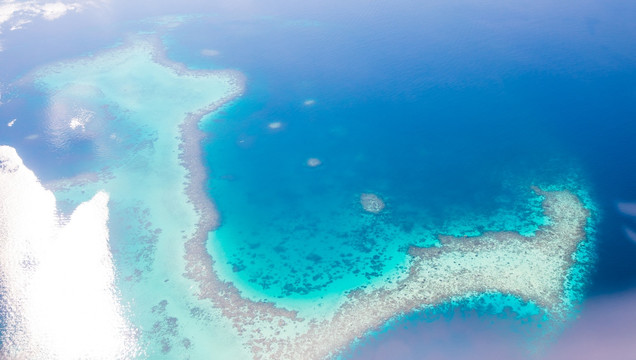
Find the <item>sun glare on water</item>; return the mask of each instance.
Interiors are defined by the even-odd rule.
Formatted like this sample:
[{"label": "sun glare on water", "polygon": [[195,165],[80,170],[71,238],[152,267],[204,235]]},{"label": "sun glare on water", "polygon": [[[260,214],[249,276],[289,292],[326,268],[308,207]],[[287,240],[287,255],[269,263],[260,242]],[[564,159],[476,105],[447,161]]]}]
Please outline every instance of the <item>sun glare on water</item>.
[{"label": "sun glare on water", "polygon": [[131,357],[135,351],[135,333],[125,319],[114,285],[114,269],[108,242],[108,195],[100,191],[90,200],[78,206],[67,221],[63,221],[57,211],[53,194],[42,187],[33,173],[24,166],[14,149],[4,146],[0,150],[0,279],[4,292],[0,305],[7,329],[2,335],[3,347],[0,352],[2,358],[25,356],[30,359],[114,359]]}]

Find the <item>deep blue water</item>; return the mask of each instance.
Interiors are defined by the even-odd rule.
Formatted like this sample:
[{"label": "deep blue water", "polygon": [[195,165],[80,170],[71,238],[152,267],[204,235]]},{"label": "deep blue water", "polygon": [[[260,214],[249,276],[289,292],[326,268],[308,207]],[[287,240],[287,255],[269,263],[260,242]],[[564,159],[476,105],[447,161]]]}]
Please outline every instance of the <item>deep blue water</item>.
[{"label": "deep blue water", "polygon": [[[508,209],[519,216],[513,221],[517,226],[530,216],[511,205],[528,201],[523,187],[538,183],[560,185],[568,176],[585,188],[599,208],[597,265],[584,288],[588,297],[632,289],[636,281],[636,245],[624,235],[622,227],[636,222],[616,212],[615,202],[636,199],[633,142],[636,137],[636,63],[627,50],[634,47],[631,27],[622,33],[608,24],[621,8],[598,14],[586,9],[564,21],[562,11],[532,14],[521,24],[507,21],[516,11],[493,11],[487,6],[429,23],[426,16],[379,15],[307,24],[282,25],[274,18],[251,23],[225,22],[194,24],[167,38],[177,44],[173,57],[196,53],[183,48],[218,48],[219,56],[209,60],[195,57],[182,60],[202,66],[235,67],[248,77],[248,93],[205,125],[211,136],[205,147],[211,173],[210,192],[224,220],[215,240],[228,243],[233,270],[258,291],[275,296],[318,295],[321,289],[363,264],[396,256],[384,244],[400,240],[375,230],[371,235],[361,230],[398,223],[405,244],[429,238],[412,230],[418,222],[434,227],[435,219],[456,219],[461,212],[481,231],[487,230],[469,214],[493,214],[494,209]],[[431,330],[431,323],[402,321],[349,356],[362,359],[402,341],[415,359],[444,353],[446,357],[473,355],[487,357],[492,349],[523,357],[523,321],[502,314],[454,319]],[[387,198],[388,213],[372,225],[360,218],[360,227],[337,236],[313,235],[335,231],[327,220],[350,215],[343,208],[356,206],[355,195],[369,190]],[[188,36],[212,25],[227,35],[213,40]],[[317,170],[302,166],[306,158],[316,156],[324,162]],[[309,250],[304,241],[333,242],[330,246]],[[265,126],[272,121],[281,121],[285,128],[274,133]],[[272,263],[283,264],[273,277],[266,275]],[[365,277],[372,280],[387,268],[378,267]],[[312,107],[301,106],[305,98],[317,101]],[[362,246],[348,243],[352,236],[361,239]],[[309,231],[291,224],[315,224]],[[262,258],[266,261],[246,262],[240,259]],[[420,342],[432,336],[442,341]],[[249,194],[242,203],[236,194]],[[457,345],[467,351],[453,353]],[[495,23],[479,22],[484,16]],[[486,333],[483,339],[469,334]],[[501,222],[489,230],[501,230]],[[316,280],[314,273],[327,274]]]},{"label": "deep blue water", "polygon": [[[383,221],[403,224],[407,228],[421,220],[454,216],[448,207],[461,207],[484,215],[510,203],[529,197],[523,186],[563,183],[568,176],[583,184],[601,208],[599,267],[589,289],[594,293],[630,287],[636,271],[626,260],[636,255],[634,245],[622,235],[621,224],[630,220],[616,215],[615,201],[634,198],[631,143],[636,134],[634,100],[635,63],[625,47],[633,47],[626,34],[620,34],[585,8],[564,19],[565,9],[539,10],[513,22],[520,9],[499,10],[486,5],[463,10],[441,5],[441,12],[458,11],[452,16],[437,18],[420,9],[409,15],[395,9],[373,9],[350,18],[331,18],[287,23],[275,17],[249,21],[202,20],[179,28],[166,37],[171,57],[198,67],[234,67],[247,74],[247,94],[204,125],[211,136],[205,146],[211,171],[210,192],[224,219],[221,229],[231,241],[245,241],[237,258],[264,248],[301,241],[290,228],[280,227],[285,236],[271,236],[271,228],[280,223],[310,220],[325,232],[324,216],[345,216],[343,212],[324,210],[356,205],[356,193],[376,192],[388,198],[389,210]],[[313,170],[302,165],[308,157],[320,157],[324,165]],[[209,59],[196,53],[203,48],[219,50],[219,55]],[[276,133],[267,128],[268,122],[282,121],[284,128]],[[205,30],[224,34],[214,38],[191,36]],[[234,264],[237,271],[249,271],[249,264]],[[305,99],[315,99],[314,106],[302,106]],[[244,201],[238,200],[236,194],[246,194]],[[287,271],[298,272],[291,262]],[[302,219],[304,211],[316,213]]]},{"label": "deep blue water", "polygon": [[[329,289],[338,290],[378,278],[405,246],[426,244],[437,231],[513,229],[537,225],[529,185],[539,184],[563,185],[569,178],[585,190],[599,207],[597,264],[586,287],[588,297],[632,289],[636,283],[636,245],[623,234],[623,225],[636,227],[636,220],[617,213],[616,201],[636,201],[635,151],[636,127],[636,31],[629,19],[636,9],[626,1],[588,2],[574,8],[574,4],[524,3],[507,7],[461,2],[442,4],[344,4],[338,12],[322,7],[299,8],[288,3],[238,17],[236,9],[215,10],[217,15],[194,20],[164,34],[169,57],[197,68],[235,68],[247,75],[246,95],[207,118],[202,127],[209,135],[203,145],[210,174],[209,191],[221,214],[222,224],[214,238],[227,253],[230,266],[243,285],[272,296],[318,296]],[[25,161],[38,165],[44,179],[71,175],[84,169],[58,165],[81,163],[81,152],[51,152],[21,139],[39,126],[35,123],[11,139],[0,129],[0,142],[24,148]],[[17,117],[42,118],[42,99],[36,93],[0,107],[1,120]],[[378,216],[362,213],[357,200],[361,192],[374,192],[386,199],[387,210]],[[118,32],[106,26],[92,35],[102,47],[122,38]],[[1,80],[8,83],[36,65],[12,63]],[[322,166],[310,169],[304,162],[311,157],[321,158]],[[214,58],[201,55],[199,51],[206,48],[220,51]],[[91,46],[79,42],[73,54],[90,51]],[[266,125],[280,121],[284,126],[275,132]],[[384,335],[384,340],[404,335],[398,330]],[[510,217],[498,220],[496,210],[503,209]],[[135,29],[141,26],[123,22],[122,28]],[[316,101],[311,107],[302,105],[308,98]],[[136,16],[119,14],[124,20]]]}]

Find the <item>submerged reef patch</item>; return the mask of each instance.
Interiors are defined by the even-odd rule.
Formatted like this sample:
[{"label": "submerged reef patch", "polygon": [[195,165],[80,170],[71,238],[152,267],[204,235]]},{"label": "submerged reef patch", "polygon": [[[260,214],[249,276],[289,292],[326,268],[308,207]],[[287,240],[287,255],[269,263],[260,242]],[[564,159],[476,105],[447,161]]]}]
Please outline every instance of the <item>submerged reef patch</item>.
[{"label": "submerged reef patch", "polygon": [[375,194],[367,193],[363,193],[360,197],[360,202],[364,210],[371,213],[380,213],[384,209],[385,205],[382,199]]},{"label": "submerged reef patch", "polygon": [[[544,198],[542,206],[551,223],[541,227],[534,236],[523,236],[514,232],[491,232],[473,237],[460,237],[440,236],[441,246],[427,248],[411,247],[408,252],[412,257],[412,262],[407,276],[399,281],[372,289],[352,291],[337,311],[330,318],[309,320],[284,318],[273,313],[268,317],[249,310],[233,321],[238,326],[249,339],[255,358],[274,359],[321,359],[334,354],[372,329],[376,329],[394,317],[429,307],[484,293],[498,293],[512,295],[526,302],[535,303],[551,317],[561,318],[571,309],[564,282],[576,261],[573,256],[581,242],[586,239],[585,228],[590,214],[577,197],[568,191],[558,191],[548,192],[535,189]],[[270,320],[279,324],[273,334],[259,330],[271,326]],[[244,301],[227,305],[250,309]],[[299,333],[299,327],[305,329]]]}]

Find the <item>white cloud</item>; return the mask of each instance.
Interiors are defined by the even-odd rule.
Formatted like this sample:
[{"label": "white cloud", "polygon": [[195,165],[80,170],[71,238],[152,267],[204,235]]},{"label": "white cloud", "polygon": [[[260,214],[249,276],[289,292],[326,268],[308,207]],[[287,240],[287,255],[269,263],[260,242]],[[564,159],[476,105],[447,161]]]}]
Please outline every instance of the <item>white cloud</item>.
[{"label": "white cloud", "polygon": [[31,20],[29,19],[17,19],[12,25],[10,29],[10,31],[13,31],[18,30],[23,28],[23,26],[29,23],[31,23]]},{"label": "white cloud", "polygon": [[70,12],[79,12],[88,6],[96,5],[96,1],[78,2],[61,2],[63,1],[50,2],[38,0],[23,1],[7,0],[0,0],[0,32],[8,25],[10,30],[18,30],[35,18],[42,18],[49,21],[57,19],[65,15]]},{"label": "white cloud", "polygon": [[73,4],[67,5],[60,2],[50,3],[44,4],[41,8],[42,13],[42,17],[48,20],[53,20],[65,15],[67,11],[76,11],[80,9],[80,6],[77,4]]}]

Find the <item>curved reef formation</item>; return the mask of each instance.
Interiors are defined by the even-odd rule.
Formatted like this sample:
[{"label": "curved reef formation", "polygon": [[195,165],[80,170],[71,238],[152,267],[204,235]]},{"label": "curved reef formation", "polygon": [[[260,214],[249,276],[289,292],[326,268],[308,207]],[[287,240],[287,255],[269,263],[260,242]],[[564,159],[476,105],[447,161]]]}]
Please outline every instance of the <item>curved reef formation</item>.
[{"label": "curved reef formation", "polygon": [[[410,247],[409,270],[399,275],[396,281],[375,283],[364,289],[354,289],[327,308],[314,313],[276,303],[251,299],[234,284],[223,279],[214,267],[217,254],[208,252],[209,233],[219,225],[219,216],[205,189],[207,171],[203,165],[200,143],[203,135],[198,126],[201,118],[242,93],[244,80],[239,72],[190,70],[167,59],[156,41],[138,41],[88,58],[41,69],[28,78],[46,93],[70,104],[75,100],[77,87],[94,89],[97,98],[81,99],[84,108],[95,115],[82,126],[97,149],[90,170],[98,175],[51,183],[58,197],[72,204],[85,201],[85,194],[105,189],[111,196],[109,231],[116,247],[115,260],[122,298],[129,302],[147,356],[171,357],[177,349],[193,358],[208,357],[212,352],[221,358],[250,359],[321,359],[333,356],[353,342],[396,316],[464,298],[487,293],[511,294],[525,301],[534,303],[557,318],[571,308],[568,279],[579,261],[576,256],[580,243],[584,241],[589,212],[576,196],[566,191],[550,192],[534,189],[543,199],[543,208],[550,221],[533,235],[525,237],[513,232],[493,232],[474,237],[440,236],[440,246],[427,248]],[[367,211],[380,212],[384,203],[366,193],[361,203]],[[57,128],[76,131],[70,122]],[[65,137],[60,142],[66,144],[74,137]],[[54,130],[48,137],[60,137]]]},{"label": "curved reef formation", "polygon": [[255,358],[262,359],[319,359],[328,358],[369,331],[378,328],[394,317],[425,308],[440,305],[450,301],[486,293],[510,294],[528,302],[536,303],[550,315],[560,318],[570,307],[566,283],[577,260],[575,255],[581,242],[586,239],[585,229],[590,213],[575,195],[567,191],[545,191],[534,189],[544,197],[542,206],[551,223],[538,230],[534,236],[523,236],[513,232],[490,232],[474,237],[460,237],[440,236],[441,246],[428,248],[410,247],[409,252],[413,259],[408,276],[393,284],[379,287],[371,291],[359,290],[351,292],[344,303],[329,319],[299,319],[282,314],[263,304],[252,303],[239,297],[230,302],[220,301],[220,305],[226,307],[235,325],[248,339]]}]

